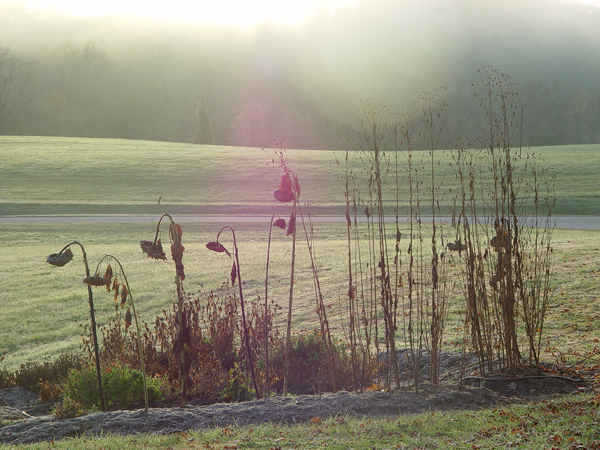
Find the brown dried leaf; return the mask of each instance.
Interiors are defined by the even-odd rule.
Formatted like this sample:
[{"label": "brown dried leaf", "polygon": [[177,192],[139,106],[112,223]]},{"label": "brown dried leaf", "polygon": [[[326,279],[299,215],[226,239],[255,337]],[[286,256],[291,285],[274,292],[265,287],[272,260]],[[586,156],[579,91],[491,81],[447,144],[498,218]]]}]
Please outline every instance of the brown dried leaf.
[{"label": "brown dried leaf", "polygon": [[124,307],[122,306],[126,303],[127,297],[129,293],[127,289],[126,285],[121,285],[121,306]]},{"label": "brown dried leaf", "polygon": [[279,187],[279,189],[274,192],[274,196],[278,201],[283,202],[289,202],[293,200],[298,197],[300,193],[297,177],[295,181],[296,198],[294,194],[294,190],[292,187],[291,173],[292,172],[288,171],[281,176],[281,181]]},{"label": "brown dried leaf", "polygon": [[128,328],[132,325],[132,315],[130,309],[128,308],[125,315],[125,326],[127,332]]},{"label": "brown dried leaf", "polygon": [[107,292],[110,292],[111,288],[111,283],[113,275],[112,267],[108,263],[106,270],[106,271],[103,277],[104,278],[108,281],[107,282],[106,286]]},{"label": "brown dried leaf", "polygon": [[114,300],[116,304],[117,300],[119,293],[119,285],[116,277],[114,277],[113,282],[112,289],[114,292]]},{"label": "brown dried leaf", "polygon": [[181,241],[182,233],[182,229],[180,225],[174,222],[170,225],[170,231],[171,239],[174,241]]},{"label": "brown dried leaf", "polygon": [[231,273],[230,272],[231,278],[231,282],[233,287],[235,285],[235,281],[237,276],[237,267],[235,261],[232,266]]},{"label": "brown dried leaf", "polygon": [[175,263],[177,276],[182,280],[185,280],[184,266],[182,260],[183,253],[185,249],[180,242],[174,242],[171,246],[172,257]]},{"label": "brown dried leaf", "polygon": [[295,199],[294,198],[293,193],[286,191],[279,189],[281,190],[275,190],[273,196],[274,194],[275,199],[279,201],[279,202],[283,202],[285,203],[290,202]]},{"label": "brown dried leaf", "polygon": [[295,212],[291,214],[288,224],[288,228],[286,234],[286,236],[289,236],[294,234],[295,232],[296,226],[295,228],[296,218]]}]

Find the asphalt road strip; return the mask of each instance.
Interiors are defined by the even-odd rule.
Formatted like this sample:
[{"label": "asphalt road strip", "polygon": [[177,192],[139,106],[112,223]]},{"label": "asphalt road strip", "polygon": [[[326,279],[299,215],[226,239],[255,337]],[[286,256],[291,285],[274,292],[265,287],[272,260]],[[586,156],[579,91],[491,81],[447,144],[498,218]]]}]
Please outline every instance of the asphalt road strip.
[{"label": "asphalt road strip", "polygon": [[[42,216],[6,216],[0,217],[0,224],[7,223],[152,223],[158,220],[158,215],[71,215],[65,216],[46,215]],[[272,216],[233,215],[229,216],[219,215],[183,215],[174,217],[175,221],[181,223],[269,223]],[[551,218],[556,228],[561,229],[596,230],[600,230],[600,216],[560,216]],[[342,216],[311,216],[310,220],[314,223],[344,223],[346,219]],[[436,221],[450,223],[452,217],[436,217]],[[409,216],[398,217],[399,223],[409,223]],[[422,223],[432,223],[432,217],[421,217]],[[394,223],[395,217],[387,217],[385,222]],[[545,218],[540,218],[540,226],[544,226]],[[360,222],[366,222],[366,217],[356,219]]]}]

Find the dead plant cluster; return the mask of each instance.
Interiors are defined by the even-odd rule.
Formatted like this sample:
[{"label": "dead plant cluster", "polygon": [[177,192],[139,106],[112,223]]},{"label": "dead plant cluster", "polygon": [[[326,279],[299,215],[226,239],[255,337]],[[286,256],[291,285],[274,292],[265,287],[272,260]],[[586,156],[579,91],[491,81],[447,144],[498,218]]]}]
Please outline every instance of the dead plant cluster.
[{"label": "dead plant cluster", "polygon": [[[278,189],[272,194],[277,201],[291,205],[288,221],[273,215],[269,232],[264,297],[249,302],[245,299],[235,230],[225,225],[206,249],[231,259],[230,281],[217,291],[191,293],[185,292],[183,230],[168,213],[159,218],[154,241],[141,241],[141,249],[150,259],[168,260],[158,235],[162,221],[168,219],[177,300],[152,323],[140,323],[122,265],[109,254],[100,261],[118,263],[118,278],[109,264],[101,277],[99,264],[91,277],[86,263],[86,277],[93,320],[92,286],[104,286],[118,299],[116,316],[100,329],[101,345],[97,343],[95,321],[84,331],[83,349],[96,360],[100,401],[103,409],[102,374],[117,364],[127,366],[143,376],[146,408],[148,404],[146,377],[165,380],[163,398],[198,403],[244,400],[276,393],[303,393],[399,386],[408,378],[418,387],[424,354],[429,356],[429,380],[439,383],[440,360],[450,305],[463,312],[461,351],[477,354],[481,373],[518,368],[525,360],[532,365],[539,363],[541,336],[551,288],[552,249],[551,245],[553,194],[551,179],[530,155],[523,157],[512,141],[519,135],[517,95],[508,77],[488,68],[482,72],[483,92],[475,95],[481,100],[484,133],[474,142],[459,137],[449,170],[456,180],[438,177],[440,166],[436,153],[445,123],[446,103],[437,95],[423,96],[413,112],[402,117],[381,106],[369,106],[361,115],[362,133],[348,142],[343,161],[346,202],[348,272],[346,306],[342,308],[343,338],[334,341],[322,293],[310,219],[300,202],[300,180],[281,151],[277,162],[283,172]],[[268,300],[270,242],[274,225],[285,230],[291,246],[290,283],[284,332],[273,324],[275,305]],[[305,240],[313,281],[318,328],[308,333],[293,332],[296,245]],[[49,256],[48,262],[61,268],[73,258],[68,245],[60,253]],[[411,142],[425,135],[429,151],[415,151]],[[409,373],[400,374],[398,355],[410,358]],[[223,243],[224,233],[232,236],[232,247]],[[394,198],[385,197],[391,183]],[[125,315],[118,305],[129,306]]]},{"label": "dead plant cluster", "polygon": [[[439,379],[439,363],[449,307],[462,312],[465,333],[460,345],[463,351],[477,354],[481,374],[508,368],[514,370],[525,361],[532,366],[539,364],[541,338],[548,301],[551,295],[553,186],[550,174],[539,167],[533,155],[523,156],[514,141],[520,132],[518,96],[509,77],[490,68],[481,71],[483,92],[475,94],[482,106],[482,135],[474,142],[458,136],[450,166],[441,168],[436,153],[445,123],[447,106],[439,95],[425,95],[410,113],[400,116],[379,105],[370,105],[362,113],[362,132],[355,140],[347,139],[348,147],[340,164],[344,168],[348,249],[348,326],[353,375],[363,387],[369,382],[360,376],[373,353],[385,353],[391,367],[383,385],[400,384],[401,378],[396,360],[398,344],[408,349],[414,371],[410,376],[418,386],[423,354],[429,355],[429,379],[436,384]],[[416,151],[411,144],[416,136],[427,139],[429,151]],[[393,199],[383,197],[390,183],[396,195]],[[443,181],[435,175],[440,171],[446,174]],[[349,150],[353,145],[361,148],[358,152]]]}]

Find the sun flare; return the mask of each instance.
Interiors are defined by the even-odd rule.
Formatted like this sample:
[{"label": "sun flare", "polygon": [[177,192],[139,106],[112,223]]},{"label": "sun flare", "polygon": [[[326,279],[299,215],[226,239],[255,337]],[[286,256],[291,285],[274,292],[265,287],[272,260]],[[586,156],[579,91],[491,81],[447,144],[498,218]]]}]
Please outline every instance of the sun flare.
[{"label": "sun flare", "polygon": [[266,22],[290,26],[299,25],[317,8],[322,7],[332,8],[339,3],[347,3],[353,0],[255,0],[251,2],[244,0],[222,0],[218,2],[205,0],[190,2],[186,0],[174,0],[167,2],[128,0],[108,0],[92,1],[70,0],[26,0],[28,8],[35,10],[52,10],[70,14],[77,17],[103,17],[113,14],[117,14],[132,17],[156,19],[174,19],[221,25],[230,25],[244,27],[249,27]]}]

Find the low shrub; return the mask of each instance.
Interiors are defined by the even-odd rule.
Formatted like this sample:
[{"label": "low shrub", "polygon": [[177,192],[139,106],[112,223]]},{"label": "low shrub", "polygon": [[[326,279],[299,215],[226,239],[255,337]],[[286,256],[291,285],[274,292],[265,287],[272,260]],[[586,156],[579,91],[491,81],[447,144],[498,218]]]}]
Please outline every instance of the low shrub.
[{"label": "low shrub", "polygon": [[[8,371],[5,367],[1,367],[3,368],[0,368],[0,389],[5,389],[10,387],[14,387],[15,385],[14,373]],[[4,357],[0,357],[0,362],[4,360]]]},{"label": "low shrub", "polygon": [[[310,333],[292,336],[290,346],[290,354],[288,388],[288,392],[296,394],[315,394],[333,390],[331,379],[331,369],[326,347],[320,334],[316,330]],[[349,359],[345,347],[336,344],[334,348],[335,356],[335,372],[337,383],[337,389],[353,389],[352,373]],[[272,369],[275,374],[275,389],[281,393],[283,389],[283,380],[285,347],[283,341],[279,341],[279,345],[275,346],[272,362]]]},{"label": "low shrub", "polygon": [[64,419],[78,417],[86,414],[87,412],[86,408],[78,402],[74,400],[69,397],[65,397],[62,402],[55,404],[53,408],[53,412],[54,416],[58,419]]},{"label": "low shrub", "polygon": [[56,400],[64,393],[60,384],[47,381],[41,381],[38,386],[38,392],[41,402],[51,402]]},{"label": "low shrub", "polygon": [[[102,383],[107,409],[124,409],[144,401],[143,378],[140,372],[132,369],[125,365],[114,364],[102,373]],[[70,403],[74,402],[89,410],[98,408],[100,404],[96,371],[94,367],[87,366],[79,370],[72,370],[64,386],[64,401]],[[148,378],[148,394],[150,402],[157,402],[162,400],[167,384],[164,378]]]},{"label": "low shrub", "polygon": [[46,361],[42,362],[30,361],[22,364],[14,373],[14,385],[22,387],[39,393],[41,383],[50,383],[55,385],[59,384],[67,378],[71,370],[76,369],[80,369],[84,364],[84,359],[82,355],[74,352],[62,353],[55,361]]},{"label": "low shrub", "polygon": [[250,387],[251,383],[248,377],[246,376],[237,363],[236,363],[234,368],[230,369],[228,384],[227,382],[227,387],[220,392],[220,398],[225,402],[239,402],[251,400],[256,396],[255,390]]}]

